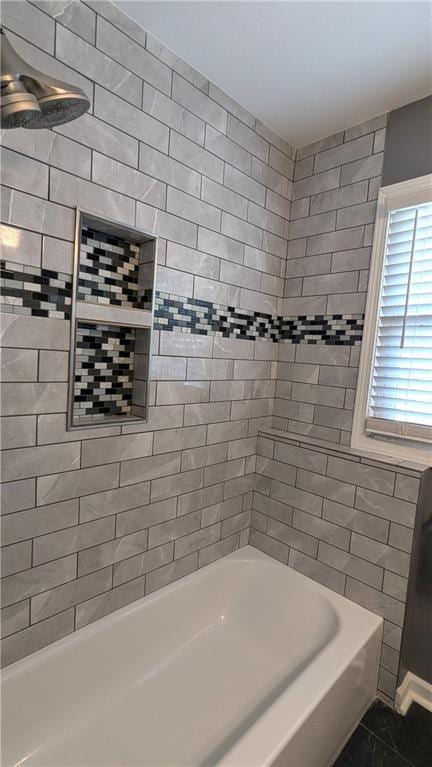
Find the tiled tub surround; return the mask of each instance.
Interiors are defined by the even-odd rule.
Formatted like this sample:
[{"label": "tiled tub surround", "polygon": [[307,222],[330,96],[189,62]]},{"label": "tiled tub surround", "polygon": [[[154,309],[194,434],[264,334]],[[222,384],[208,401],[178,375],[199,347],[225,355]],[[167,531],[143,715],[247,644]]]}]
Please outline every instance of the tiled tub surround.
[{"label": "tiled tub surround", "polygon": [[[291,207],[288,253],[283,308],[283,315],[310,314],[364,314],[377,197],[381,179],[385,134],[386,114],[297,150],[294,175],[294,201]],[[274,414],[274,426],[279,429],[336,443],[349,445],[360,349],[330,349],[281,346],[279,350],[279,365]]]},{"label": "tiled tub surround", "polygon": [[[66,432],[67,374],[70,326],[68,319],[12,313],[12,306],[2,317],[3,467],[3,664],[35,650],[248,542],[257,429],[270,426],[275,386],[277,346],[269,337],[253,340],[155,330],[149,422]],[[157,291],[245,311],[278,316],[285,272],[287,224],[292,193],[293,153],[288,145],[108,2],[70,3],[64,12],[51,2],[18,2],[2,2],[2,21],[15,48],[38,68],[82,87],[91,99],[91,110],[80,119],[51,131],[5,131],[2,137],[3,258],[17,270],[48,270],[71,277],[75,206],[99,217],[155,233],[159,238]]]},{"label": "tiled tub surround", "polygon": [[[8,382],[3,385],[3,451],[3,630],[11,634],[3,640],[3,663],[7,663],[237,548],[248,540],[255,459],[257,430],[270,422],[275,380],[274,343],[268,340],[246,341],[154,331],[153,381],[149,424],[65,432],[68,322],[4,315],[3,336],[11,346],[5,349]],[[16,349],[17,340],[26,347]]]},{"label": "tiled tub surround", "polygon": [[[359,339],[372,235],[373,210],[381,168],[384,119],[359,126],[294,153],[283,141],[108,2],[69,3],[66,13],[50,2],[3,2],[2,19],[14,45],[36,67],[79,85],[90,95],[92,107],[87,115],[53,131],[5,131],[2,152],[3,258],[16,269],[47,270],[71,277],[74,206],[154,233],[159,237],[157,288],[168,329],[154,331],[149,423],[66,432],[69,320],[54,316],[24,316],[10,305],[3,317],[3,662],[5,665],[247,543],[252,528],[252,542],[297,565],[302,556],[315,577],[327,568],[347,597],[360,602],[360,592],[380,611],[383,603],[393,605],[387,615],[381,690],[391,697],[395,681],[406,573],[394,561],[372,562],[359,549],[348,551],[355,534],[383,546],[373,554],[376,560],[396,550],[406,563],[413,519],[399,518],[394,508],[414,512],[414,476],[399,469],[394,491],[382,493],[396,518],[385,517],[372,508],[360,508],[358,499],[376,488],[362,488],[361,481],[324,475],[328,469],[283,466],[283,477],[264,477],[260,451],[256,498],[265,499],[265,509],[256,508],[250,527],[258,432],[272,427],[326,440],[312,453],[331,459],[329,445],[348,441],[359,354]],[[354,557],[383,573],[383,583],[365,584],[358,575],[338,571],[334,554]],[[257,489],[260,482],[296,490],[295,504]],[[311,539],[307,552],[278,540],[271,524],[299,540]],[[327,498],[330,481],[357,488],[355,497]],[[303,489],[301,471],[328,478],[327,486]],[[238,314],[250,318],[257,338],[242,337]],[[284,283],[292,181],[295,187],[286,281]],[[298,529],[294,508],[321,529]],[[289,318],[280,335],[289,338],[274,343],[274,319]],[[201,306],[195,333],[180,325]],[[369,515],[388,531],[375,532],[361,523]],[[306,493],[314,498],[318,515],[300,506]],[[332,563],[325,564],[324,543],[332,547]],[[227,325],[216,330],[208,313]],[[335,517],[325,519],[331,499]],[[360,460],[343,457],[358,468]]]},{"label": "tiled tub surround", "polygon": [[[379,695],[392,704],[396,687],[414,521],[420,474],[385,463],[367,460],[351,454],[349,446],[361,343],[344,346],[282,342],[278,343],[278,368],[273,420],[274,438],[259,440],[250,542],[311,577],[382,616],[385,620],[379,681]],[[381,180],[386,120],[385,114],[296,151],[283,310],[285,316],[301,311],[314,314],[355,312],[362,316],[365,306],[377,197]]]},{"label": "tiled tub surround", "polygon": [[258,438],[256,474],[251,526],[250,543],[299,571],[383,617],[385,621],[379,681],[380,694],[390,702],[394,698],[405,607],[413,529],[421,474],[352,455],[341,447],[334,450],[287,438],[281,431],[280,436],[269,433]]}]

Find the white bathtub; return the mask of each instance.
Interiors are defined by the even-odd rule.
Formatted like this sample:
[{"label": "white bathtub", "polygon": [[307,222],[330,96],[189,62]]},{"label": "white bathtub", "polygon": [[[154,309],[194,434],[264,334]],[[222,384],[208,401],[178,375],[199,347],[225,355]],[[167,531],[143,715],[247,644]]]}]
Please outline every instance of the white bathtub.
[{"label": "white bathtub", "polygon": [[34,767],[146,767],[284,765],[288,767],[327,767],[333,760],[375,695],[382,623],[381,619],[250,547],[246,547],[10,666],[3,673],[3,714],[2,765]]}]

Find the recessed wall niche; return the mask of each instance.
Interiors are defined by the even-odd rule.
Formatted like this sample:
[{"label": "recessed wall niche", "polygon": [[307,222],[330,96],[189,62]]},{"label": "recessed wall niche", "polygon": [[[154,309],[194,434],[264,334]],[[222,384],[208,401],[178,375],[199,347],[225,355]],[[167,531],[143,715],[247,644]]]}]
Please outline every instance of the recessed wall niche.
[{"label": "recessed wall niche", "polygon": [[148,419],[148,389],[156,264],[157,240],[151,235],[121,224],[105,220],[78,210],[76,216],[75,244],[68,410],[68,429],[85,428],[113,423],[122,423]]}]

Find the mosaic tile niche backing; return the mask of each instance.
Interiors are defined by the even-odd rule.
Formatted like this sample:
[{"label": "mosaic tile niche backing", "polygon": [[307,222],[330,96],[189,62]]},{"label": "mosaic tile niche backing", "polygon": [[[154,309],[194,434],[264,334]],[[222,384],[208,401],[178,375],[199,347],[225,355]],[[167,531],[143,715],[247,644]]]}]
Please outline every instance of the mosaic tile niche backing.
[{"label": "mosaic tile niche backing", "polygon": [[89,227],[83,227],[81,236],[80,259],[77,298],[79,300],[128,308],[151,309],[152,295],[152,289],[140,287],[140,246],[122,238],[93,229]]},{"label": "mosaic tile niche backing", "polygon": [[[103,423],[110,419],[131,419],[146,418],[150,338],[152,319],[156,242],[154,238],[140,233],[135,230],[79,212],[79,236],[76,293],[76,312],[77,320],[72,345],[75,354],[73,394],[69,419],[72,426],[94,425]],[[91,305],[99,304],[98,319],[93,320]],[[129,310],[126,318],[123,310]]]},{"label": "mosaic tile niche backing", "polygon": [[74,388],[74,413],[75,417],[120,416],[131,415],[136,332],[135,328],[126,328],[93,323],[77,322]]}]

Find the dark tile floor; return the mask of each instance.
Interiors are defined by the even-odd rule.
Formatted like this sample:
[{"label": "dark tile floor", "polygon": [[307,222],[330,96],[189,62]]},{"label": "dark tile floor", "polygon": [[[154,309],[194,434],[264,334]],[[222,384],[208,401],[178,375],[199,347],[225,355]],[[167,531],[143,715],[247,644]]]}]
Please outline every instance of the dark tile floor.
[{"label": "dark tile floor", "polygon": [[406,716],[400,715],[380,701],[376,701],[366,713],[335,763],[334,767],[432,767],[432,714],[417,704],[412,704]]}]

